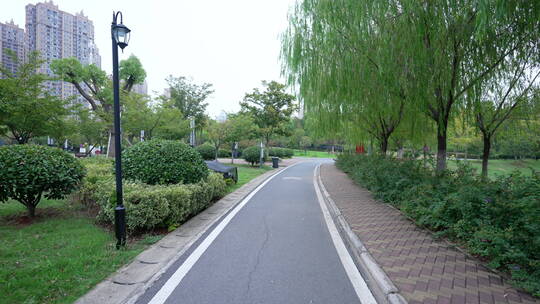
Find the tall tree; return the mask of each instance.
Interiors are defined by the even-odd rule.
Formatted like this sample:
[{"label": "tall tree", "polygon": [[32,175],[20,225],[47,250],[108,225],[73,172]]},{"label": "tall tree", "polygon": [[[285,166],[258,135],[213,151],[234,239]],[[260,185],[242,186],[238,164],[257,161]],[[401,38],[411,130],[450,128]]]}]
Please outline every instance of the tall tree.
[{"label": "tall tree", "polygon": [[[456,106],[463,104],[466,95],[475,86],[501,69],[506,59],[522,52],[530,42],[538,41],[538,6],[529,1],[513,1],[507,6],[501,1],[468,1],[369,0],[365,1],[345,0],[302,0],[289,18],[289,29],[284,36],[283,52],[285,60],[285,70],[290,77],[290,81],[300,85],[300,91],[307,105],[314,103],[328,115],[320,117],[331,125],[330,117],[342,119],[334,125],[354,125],[358,121],[343,119],[343,114],[350,112],[344,105],[357,104],[356,108],[376,117],[378,111],[370,111],[372,98],[349,98],[367,89],[384,96],[404,96],[408,104],[431,119],[436,126],[437,148],[437,172],[442,173],[446,167],[447,130]],[[371,64],[375,71],[370,75],[362,74]],[[393,101],[390,108],[399,109]],[[365,76],[360,81],[355,73]],[[375,87],[371,78],[379,80]]]},{"label": "tall tree", "polygon": [[394,37],[402,30],[400,20],[394,20],[378,27],[379,22],[366,13],[364,5],[357,1],[302,1],[296,8],[290,18],[290,26],[283,39],[283,51],[284,69],[287,73],[292,84],[297,84],[308,115],[316,117],[313,124],[320,135],[329,136],[345,135],[350,143],[356,143],[371,138],[377,138],[382,154],[386,153],[389,138],[402,122],[406,112],[410,111],[408,105],[407,80],[410,76],[409,63],[403,55],[403,42],[395,41]]},{"label": "tall tree", "polygon": [[125,97],[122,120],[123,120],[124,139],[131,145],[138,139],[142,130],[144,130],[144,136],[147,141],[154,137],[170,139],[179,139],[186,135],[189,131],[189,124],[183,117],[182,113],[172,105],[170,101],[162,99],[153,100],[148,96],[133,93]]},{"label": "tall tree", "polygon": [[182,76],[176,77],[170,75],[166,80],[169,86],[170,99],[175,107],[183,113],[185,119],[195,118],[196,128],[200,130],[203,126],[206,119],[204,113],[208,104],[205,100],[214,92],[212,89],[212,84],[207,83],[197,84],[192,80]]},{"label": "tall tree", "polygon": [[123,80],[123,91],[130,92],[135,84],[139,84],[144,82],[146,78],[146,72],[143,67],[139,59],[131,54],[129,58],[120,62],[119,71],[119,78]]},{"label": "tall tree", "polygon": [[[107,152],[109,157],[114,157],[114,139],[112,119],[113,111],[113,104],[112,83],[105,72],[93,64],[87,65],[83,65],[75,58],[65,58],[54,60],[50,66],[52,71],[62,80],[73,84],[79,93],[88,103],[95,115],[109,124],[109,140]],[[134,84],[143,82],[146,74],[139,60],[132,55],[129,59],[120,63],[121,68],[120,73],[124,82],[125,93],[129,93]]]},{"label": "tall tree", "polygon": [[[477,128],[481,132],[483,141],[482,162],[482,169],[481,174],[483,178],[487,178],[488,172],[488,165],[492,144],[495,134],[503,123],[508,120],[520,104],[528,104],[534,100],[532,93],[536,91],[531,89],[538,85],[536,81],[540,73],[540,63],[530,60],[530,56],[519,58],[513,58],[505,63],[508,67],[493,77],[487,79],[476,86],[469,95],[472,103],[472,108]],[[537,51],[535,47],[531,46],[529,55]]]},{"label": "tall tree", "polygon": [[18,66],[17,72],[13,75],[9,70],[0,65],[0,75],[4,77],[0,82],[0,125],[5,125],[8,132],[8,136],[20,144],[26,144],[33,137],[50,135],[56,133],[65,128],[65,119],[68,113],[66,102],[55,96],[50,95],[45,86],[44,82],[50,78],[46,75],[34,72],[45,62],[40,57],[39,52],[33,52],[29,54],[26,60],[22,60],[16,57],[14,53],[8,50],[8,54]]},{"label": "tall tree", "polygon": [[266,89],[262,92],[257,88],[253,89],[252,93],[246,94],[242,102],[240,102],[242,113],[249,113],[252,117],[254,122],[259,128],[258,132],[265,141],[267,147],[272,136],[277,134],[282,135],[286,135],[286,131],[285,124],[290,120],[293,113],[296,109],[295,101],[295,97],[285,92],[286,86],[274,81],[269,82],[263,81],[262,84]]}]

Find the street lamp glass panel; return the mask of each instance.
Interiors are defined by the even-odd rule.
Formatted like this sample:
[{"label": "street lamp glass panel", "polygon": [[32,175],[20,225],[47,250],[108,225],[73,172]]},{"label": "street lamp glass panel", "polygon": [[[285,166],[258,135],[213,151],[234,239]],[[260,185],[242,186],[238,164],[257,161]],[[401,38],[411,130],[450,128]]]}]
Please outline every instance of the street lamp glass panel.
[{"label": "street lamp glass panel", "polygon": [[130,36],[130,32],[129,28],[128,28],[122,24],[121,24],[114,26],[114,36],[117,43],[120,48],[123,49],[128,45],[129,40]]}]

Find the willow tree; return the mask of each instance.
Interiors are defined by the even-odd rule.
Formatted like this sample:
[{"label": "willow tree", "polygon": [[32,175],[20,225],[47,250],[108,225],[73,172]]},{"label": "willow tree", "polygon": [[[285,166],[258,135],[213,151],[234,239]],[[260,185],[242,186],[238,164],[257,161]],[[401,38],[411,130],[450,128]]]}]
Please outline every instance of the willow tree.
[{"label": "willow tree", "polygon": [[483,82],[479,85],[469,94],[471,102],[472,113],[477,127],[481,134],[483,143],[482,162],[482,169],[481,174],[483,178],[487,178],[488,172],[488,164],[493,138],[503,123],[505,123],[516,111],[521,106],[523,106],[519,114],[523,114],[528,112],[531,102],[537,101],[533,96],[538,86],[537,80],[540,74],[540,63],[534,60],[530,60],[532,54],[539,52],[534,45],[530,45],[528,56],[522,57],[513,57],[506,61],[506,66],[501,72]]},{"label": "willow tree", "polygon": [[411,119],[416,115],[410,111],[410,99],[408,79],[410,75],[409,62],[402,52],[408,42],[399,39],[403,28],[401,19],[395,19],[385,22],[386,16],[373,14],[368,2],[358,1],[349,1],[305,0],[296,6],[289,18],[289,27],[283,38],[282,56],[284,63],[283,72],[289,76],[289,82],[299,86],[299,93],[304,103],[306,112],[317,117],[316,129],[325,135],[344,133],[350,143],[364,141],[369,138],[374,138],[378,141],[381,153],[386,153],[390,136],[396,131],[404,119]]},{"label": "willow tree", "polygon": [[[437,126],[437,172],[441,173],[446,167],[447,129],[455,108],[463,103],[467,92],[497,71],[507,57],[515,52],[519,52],[532,37],[535,27],[526,23],[539,24],[534,18],[540,10],[534,1],[472,1],[441,0],[433,1],[403,0],[304,0],[297,6],[290,18],[290,25],[284,39],[285,72],[289,74],[291,82],[299,83],[306,105],[315,104],[319,109],[336,108],[336,103],[354,104],[367,113],[377,115],[378,107],[371,107],[373,99],[361,98],[370,89],[382,95],[398,96],[402,91],[407,101],[406,105],[414,106],[417,112],[426,114]],[[358,77],[371,63],[381,72],[363,76],[376,78],[382,75],[383,85],[373,86],[372,80],[359,82]],[[399,103],[389,102],[387,109],[399,109]],[[392,68],[395,74],[389,78],[383,75],[391,75]]]}]

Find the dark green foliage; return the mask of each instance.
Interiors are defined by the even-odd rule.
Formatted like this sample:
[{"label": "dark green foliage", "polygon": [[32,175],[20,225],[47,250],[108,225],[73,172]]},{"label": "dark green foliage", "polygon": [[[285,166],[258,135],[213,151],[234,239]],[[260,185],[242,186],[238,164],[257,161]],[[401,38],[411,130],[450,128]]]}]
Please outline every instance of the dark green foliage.
[{"label": "dark green foliage", "polygon": [[[261,148],[257,146],[253,146],[247,148],[242,151],[242,156],[245,161],[250,163],[252,165],[259,163],[260,159]],[[264,161],[266,161],[266,154],[265,152]]]},{"label": "dark green foliage", "polygon": [[471,168],[460,165],[455,172],[447,171],[444,175],[437,178],[431,170],[424,168],[422,161],[400,161],[387,158],[352,155],[343,155],[338,158],[337,165],[359,183],[371,190],[377,198],[396,206],[420,225],[430,228],[438,233],[460,241],[474,254],[488,258],[492,267],[509,271],[516,283],[538,296],[540,296],[540,235],[540,176],[525,177],[516,173],[493,181],[485,181],[475,175]]},{"label": "dark green foliage", "polygon": [[223,149],[219,149],[218,152],[218,157],[221,158],[226,158],[231,157],[231,151],[229,150]]},{"label": "dark green foliage", "polygon": [[215,147],[212,145],[208,143],[206,143],[202,145],[196,147],[196,149],[204,160],[214,160],[215,158]]},{"label": "dark green foliage", "polygon": [[84,168],[78,160],[68,153],[59,149],[42,146],[32,145],[13,145],[9,146],[0,147],[0,202],[5,202],[9,199],[13,199],[18,201],[27,207],[30,216],[34,216],[36,207],[43,196],[49,199],[61,199],[76,189],[79,185],[85,173]]},{"label": "dark green foliage", "polygon": [[269,156],[272,156],[282,158],[290,158],[294,155],[294,151],[291,149],[285,148],[273,147],[269,149]]},{"label": "dark green foliage", "polygon": [[[127,212],[126,217],[128,232],[133,233],[140,232],[160,227],[178,226],[210,205],[226,193],[226,183],[220,174],[210,174],[208,178],[193,184],[149,185],[138,182],[124,182],[124,202]],[[94,204],[98,205],[100,209],[97,219],[105,223],[114,223],[114,209],[116,205],[115,196],[115,182],[111,179],[102,179],[97,182],[98,187],[92,187],[90,181],[86,186],[96,189],[91,198]]]},{"label": "dark green foliage", "polygon": [[208,168],[198,152],[182,142],[169,140],[151,140],[138,143],[125,150],[122,154],[123,162],[123,174],[126,179],[137,180],[147,184],[153,185],[158,184],[195,183],[208,176]]}]

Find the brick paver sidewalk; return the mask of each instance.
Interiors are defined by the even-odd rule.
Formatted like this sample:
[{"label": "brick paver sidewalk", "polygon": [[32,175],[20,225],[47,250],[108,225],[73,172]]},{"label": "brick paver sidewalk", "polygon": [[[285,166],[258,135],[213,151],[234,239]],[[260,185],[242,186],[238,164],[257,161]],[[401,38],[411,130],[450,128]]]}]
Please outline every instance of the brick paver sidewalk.
[{"label": "brick paver sidewalk", "polygon": [[476,260],[467,256],[444,242],[435,240],[430,233],[416,226],[398,211],[386,204],[375,201],[371,196],[370,192],[358,186],[344,173],[331,164],[326,164],[321,167],[321,177],[324,185],[350,226],[407,300],[411,303],[540,303],[530,296],[509,286],[502,277],[483,266]]}]

